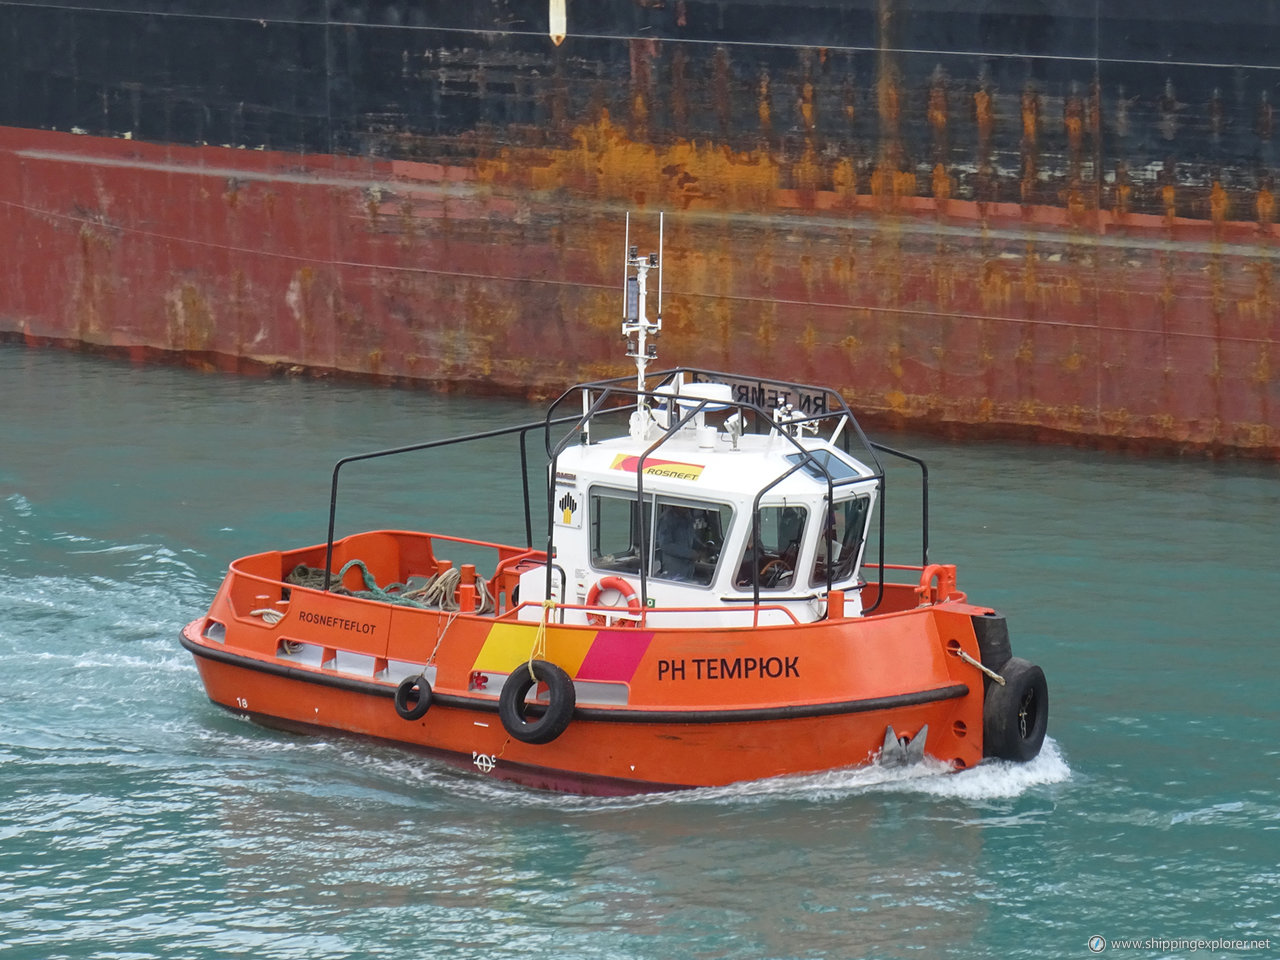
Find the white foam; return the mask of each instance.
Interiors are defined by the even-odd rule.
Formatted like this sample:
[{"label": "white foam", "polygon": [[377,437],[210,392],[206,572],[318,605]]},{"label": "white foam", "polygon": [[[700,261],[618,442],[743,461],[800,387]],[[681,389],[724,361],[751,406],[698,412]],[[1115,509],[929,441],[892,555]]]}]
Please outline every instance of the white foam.
[{"label": "white foam", "polygon": [[18,516],[27,517],[31,517],[33,513],[33,509],[31,503],[25,496],[15,493],[6,497],[6,502],[12,505],[13,510]]},{"label": "white foam", "polygon": [[765,799],[803,799],[823,801],[875,793],[920,794],[934,797],[979,800],[1017,797],[1038,786],[1070,780],[1071,772],[1055,741],[1046,738],[1042,751],[1035,759],[1026,763],[988,760],[971,769],[955,772],[946,764],[931,759],[908,767],[887,768],[873,765],[804,776],[774,778],[668,796],[681,801],[706,801],[754,802]]},{"label": "white foam", "polygon": [[475,801],[496,804],[574,809],[624,809],[681,804],[750,805],[783,801],[831,802],[865,795],[910,794],[974,801],[1017,797],[1042,786],[1071,780],[1071,771],[1056,742],[1046,737],[1042,752],[1028,763],[987,761],[972,769],[956,772],[941,762],[928,760],[908,767],[889,768],[872,765],[808,775],[780,777],[716,787],[619,797],[591,797],[534,790],[496,779],[474,777],[429,760],[397,764],[384,753],[359,757],[360,765],[376,764],[381,771],[423,786],[440,788]]},{"label": "white foam", "polygon": [[1241,801],[1230,801],[1188,811],[1184,811],[1173,815],[1170,820],[1170,825],[1177,825],[1183,823],[1206,824],[1230,822],[1246,811],[1246,804]]},{"label": "white foam", "polygon": [[1038,786],[1064,782],[1071,779],[1071,771],[1056,742],[1047,737],[1040,754],[1030,762],[986,761],[974,768],[943,777],[922,781],[915,785],[919,792],[941,797],[952,797],[969,800],[1008,798],[1019,796]]}]

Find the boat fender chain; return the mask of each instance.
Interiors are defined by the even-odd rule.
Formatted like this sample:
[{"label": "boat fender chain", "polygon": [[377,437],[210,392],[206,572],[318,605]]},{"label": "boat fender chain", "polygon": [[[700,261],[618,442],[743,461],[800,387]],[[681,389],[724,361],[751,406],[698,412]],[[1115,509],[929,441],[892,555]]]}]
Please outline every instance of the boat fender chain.
[{"label": "boat fender chain", "polygon": [[951,651],[952,653],[967,663],[975,667],[994,681],[1003,687],[1007,681],[999,674],[989,668],[963,650],[958,648]]}]

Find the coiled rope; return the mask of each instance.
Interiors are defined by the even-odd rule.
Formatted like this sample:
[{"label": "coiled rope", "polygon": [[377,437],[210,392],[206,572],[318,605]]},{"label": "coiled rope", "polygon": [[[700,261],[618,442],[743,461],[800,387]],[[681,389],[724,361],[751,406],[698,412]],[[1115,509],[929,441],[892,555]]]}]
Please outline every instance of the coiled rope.
[{"label": "coiled rope", "polygon": [[[411,587],[406,584],[397,582],[380,587],[364,562],[356,558],[344,564],[331,581],[330,592],[394,604],[451,612],[460,610],[455,595],[461,579],[461,570],[452,568],[441,571],[428,579],[425,583]],[[320,590],[324,587],[325,573],[323,569],[299,564],[285,578],[285,582],[298,586]],[[482,615],[496,610],[496,603],[484,579],[476,578],[477,607],[475,612]],[[365,590],[350,590],[341,585],[346,573],[354,567],[359,569]]]}]

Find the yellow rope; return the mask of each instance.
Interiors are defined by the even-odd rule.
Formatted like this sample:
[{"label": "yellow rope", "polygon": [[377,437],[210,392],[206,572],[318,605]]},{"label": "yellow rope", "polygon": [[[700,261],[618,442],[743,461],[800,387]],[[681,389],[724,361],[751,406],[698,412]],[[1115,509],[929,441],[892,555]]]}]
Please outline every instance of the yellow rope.
[{"label": "yellow rope", "polygon": [[556,602],[552,599],[543,600],[543,614],[536,633],[527,666],[532,680],[537,681],[532,665],[535,659],[545,659],[546,635],[547,624],[550,613],[556,606]]},{"label": "yellow rope", "polygon": [[435,645],[424,666],[424,670],[433,663],[436,657],[437,653],[450,626],[459,615],[459,611],[449,611],[447,617],[437,617],[437,623],[438,637]]}]

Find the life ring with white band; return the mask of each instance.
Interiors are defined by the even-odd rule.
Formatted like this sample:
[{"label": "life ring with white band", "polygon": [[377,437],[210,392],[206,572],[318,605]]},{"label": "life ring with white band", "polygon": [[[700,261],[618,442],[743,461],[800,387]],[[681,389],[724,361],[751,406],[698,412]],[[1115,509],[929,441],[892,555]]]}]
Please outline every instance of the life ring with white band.
[{"label": "life ring with white band", "polygon": [[[612,590],[618,593],[626,603],[628,612],[638,620],[642,610],[641,601],[632,584],[622,578],[614,576],[607,576],[602,578],[592,586],[587,596],[586,606],[598,606],[600,597],[605,590]],[[595,613],[587,613],[588,623],[599,626],[604,626],[607,622],[606,615]],[[621,619],[615,619],[614,624],[629,622]]]}]

